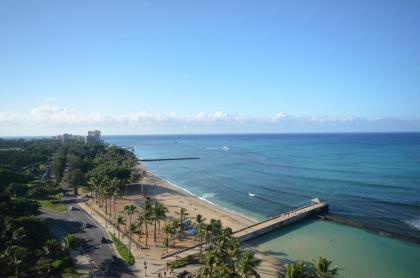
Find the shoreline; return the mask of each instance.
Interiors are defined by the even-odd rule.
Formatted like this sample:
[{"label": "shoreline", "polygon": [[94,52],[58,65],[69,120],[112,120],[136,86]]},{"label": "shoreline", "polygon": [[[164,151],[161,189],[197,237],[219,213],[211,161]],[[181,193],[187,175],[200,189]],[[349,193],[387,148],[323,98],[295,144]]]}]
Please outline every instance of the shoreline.
[{"label": "shoreline", "polygon": [[[181,194],[186,194],[190,197],[193,197],[212,206],[217,209],[222,211],[228,214],[231,214],[239,217],[244,218],[254,223],[258,223],[260,220],[244,215],[244,214],[222,206],[209,200],[204,197],[197,195],[193,193],[187,189],[177,185],[174,183],[170,181],[147,169],[148,168],[144,165],[138,165],[142,171],[145,171],[155,177],[159,179],[164,183],[165,183],[174,189],[175,189],[179,190]],[[141,164],[143,163],[138,163]]]},{"label": "shoreline", "polygon": [[[218,218],[215,216],[221,216],[222,223],[226,226],[230,226],[233,230],[233,231],[238,230],[231,226],[233,226],[241,228],[254,224],[258,222],[258,220],[247,216],[240,213],[221,206],[193,193],[186,189],[177,185],[149,170],[145,164],[140,162],[135,167],[140,171],[146,171],[146,176],[143,181],[144,186],[153,185],[157,186],[163,189],[168,189],[176,192],[179,197],[186,198],[188,202],[182,204],[190,207],[194,205],[198,207],[196,209],[204,207],[215,213],[214,217],[205,217],[209,220],[212,218]],[[224,218],[233,219],[236,225],[230,225],[229,221],[224,221],[223,222]],[[162,199],[161,196],[157,196],[157,199]]]},{"label": "shoreline", "polygon": [[[221,219],[223,226],[232,228],[233,232],[252,225],[259,221],[235,211],[230,210],[196,195],[188,190],[178,186],[150,171],[145,164],[140,162],[134,167],[140,171],[145,171],[146,175],[142,182],[145,191],[147,195],[165,204],[168,208],[175,209],[182,207],[186,208],[189,214],[189,217],[193,219],[197,214],[201,214],[208,222],[211,219]],[[247,249],[253,249],[257,258],[261,259],[261,266],[259,267],[262,277],[277,277],[277,273],[282,270],[281,263],[279,259],[260,249],[260,247],[251,243],[243,243],[242,246]]]}]

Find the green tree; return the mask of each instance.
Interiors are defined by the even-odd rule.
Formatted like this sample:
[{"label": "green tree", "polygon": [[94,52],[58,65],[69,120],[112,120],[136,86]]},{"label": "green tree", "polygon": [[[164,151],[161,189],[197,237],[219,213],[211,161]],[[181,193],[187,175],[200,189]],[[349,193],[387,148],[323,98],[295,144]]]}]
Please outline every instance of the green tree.
[{"label": "green tree", "polygon": [[257,271],[256,268],[261,264],[260,260],[255,258],[254,253],[249,250],[245,250],[247,251],[242,252],[239,258],[238,263],[238,272],[240,276],[244,278],[253,277],[259,278],[260,276]]},{"label": "green tree", "polygon": [[150,209],[146,209],[148,210],[143,210],[142,215],[143,222],[145,226],[146,246],[148,246],[148,224],[152,222],[153,216],[153,211]]},{"label": "green tree", "polygon": [[183,229],[185,218],[187,215],[188,217],[188,213],[186,209],[187,208],[182,207],[180,209],[180,214],[179,212],[180,218],[180,240],[183,240]]},{"label": "green tree", "polygon": [[136,206],[132,204],[130,205],[126,205],[124,208],[124,210],[129,218],[129,222],[128,223],[129,227],[131,226],[132,222],[132,217],[138,210]]},{"label": "green tree", "polygon": [[19,246],[13,245],[12,246],[8,246],[5,251],[1,256],[2,259],[6,262],[7,266],[11,268],[13,270],[14,276],[16,278],[20,276],[20,271],[24,261],[24,257],[28,250],[25,248]]},{"label": "green tree", "polygon": [[316,277],[323,278],[329,278],[337,276],[338,268],[338,267],[331,268],[332,261],[331,261],[326,258],[321,256],[322,257],[319,257],[318,261],[314,261],[313,264],[315,271],[315,273]]},{"label": "green tree", "polygon": [[159,222],[159,229],[160,227],[160,222],[161,220],[165,220],[168,210],[165,205],[156,201],[152,209],[152,219],[154,222],[154,241],[156,244],[157,228],[157,222]]},{"label": "green tree", "polygon": [[54,257],[62,251],[62,247],[59,241],[58,241],[54,239],[50,239],[46,241],[43,248],[46,255],[50,257]]},{"label": "green tree", "polygon": [[206,227],[205,220],[206,220],[201,214],[197,214],[195,220],[196,220],[196,224],[195,227],[197,231],[196,239],[197,238],[199,239],[200,251],[200,257],[202,253],[203,238],[205,235]]},{"label": "green tree", "polygon": [[307,269],[306,263],[298,261],[291,264],[287,264],[285,267],[285,273],[279,273],[279,277],[282,278],[309,278],[312,276],[310,272]]},{"label": "green tree", "polygon": [[128,232],[129,234],[129,250],[131,253],[131,248],[132,242],[131,237],[132,239],[132,234],[137,232],[137,225],[133,223],[134,224],[130,224]]},{"label": "green tree", "polygon": [[66,249],[73,249],[77,248],[79,243],[79,239],[75,236],[71,234],[67,234],[64,238],[63,240],[63,244]]},{"label": "green tree", "polygon": [[121,225],[125,224],[125,221],[123,216],[121,215],[120,214],[117,218],[116,222],[116,226],[118,231],[118,239],[120,239],[120,233]]},{"label": "green tree", "polygon": [[78,189],[80,185],[84,182],[85,178],[84,174],[83,173],[80,169],[76,168],[71,170],[69,176],[69,183],[73,188],[75,197],[76,196],[78,195]]}]

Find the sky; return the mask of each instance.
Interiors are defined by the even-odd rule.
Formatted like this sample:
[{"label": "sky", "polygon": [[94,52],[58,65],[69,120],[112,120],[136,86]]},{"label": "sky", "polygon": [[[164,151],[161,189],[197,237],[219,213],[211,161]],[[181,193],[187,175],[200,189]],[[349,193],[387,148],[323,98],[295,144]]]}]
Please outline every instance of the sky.
[{"label": "sky", "polygon": [[420,1],[357,0],[345,1],[326,0],[259,1],[192,1],[83,1],[28,1],[2,0],[0,4],[0,136],[52,135],[66,132],[84,134],[90,129],[101,129],[104,134],[150,134],[205,133],[420,131]]}]

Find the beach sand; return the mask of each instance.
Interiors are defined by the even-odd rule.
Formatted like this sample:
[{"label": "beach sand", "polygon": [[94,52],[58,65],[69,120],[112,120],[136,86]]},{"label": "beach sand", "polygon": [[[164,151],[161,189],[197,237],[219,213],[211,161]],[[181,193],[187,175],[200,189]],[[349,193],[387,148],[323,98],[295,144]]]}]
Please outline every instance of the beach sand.
[{"label": "beach sand", "polygon": [[[223,208],[192,195],[186,191],[173,185],[157,176],[146,168],[143,164],[139,164],[137,167],[139,171],[146,171],[146,176],[143,181],[143,185],[146,195],[163,203],[168,207],[170,217],[178,218],[179,214],[177,213],[180,209],[182,207],[186,208],[189,214],[188,217],[194,219],[197,214],[202,214],[208,223],[212,219],[220,219],[225,227],[230,227],[234,231],[244,228],[258,222],[258,221],[240,214]],[[264,277],[277,277],[277,273],[281,268],[279,263],[276,259],[251,245],[244,243],[241,245],[246,248],[251,248],[255,251],[258,258],[262,260],[262,264],[259,270],[260,274]],[[135,191],[139,190],[139,194],[142,187],[136,187]],[[132,198],[138,194],[131,195]]]},{"label": "beach sand", "polygon": [[[157,176],[146,168],[143,164],[138,164],[137,171],[145,171],[146,175],[142,182],[145,195],[164,204],[168,208],[167,219],[169,221],[180,218],[180,211],[181,207],[185,208],[189,215],[185,217],[193,220],[197,214],[201,214],[209,223],[211,219],[220,219],[224,227],[230,227],[234,231],[244,228],[257,222],[257,221],[235,212],[223,208],[192,195],[186,191],[173,185]],[[184,248],[194,246],[199,242],[192,237],[186,237],[182,240],[176,240],[176,248],[171,247],[168,249],[163,246],[165,235],[158,227],[156,242],[154,240],[154,225],[149,224],[147,246],[146,245],[145,233],[141,235],[133,235],[133,239],[139,244],[140,248],[133,248],[132,251],[136,259],[137,269],[141,269],[142,265],[138,263],[146,261],[151,263],[149,267],[152,273],[156,273],[163,269],[168,261],[160,258],[162,255],[171,253]],[[281,268],[279,261],[268,254],[249,244],[244,243],[240,245],[244,248],[250,248],[256,253],[256,257],[262,261],[258,271],[262,277],[277,277],[277,273]],[[122,215],[124,206],[130,204],[135,204],[142,209],[144,197],[141,192],[141,184],[132,184],[127,187],[127,196],[117,199],[116,204],[116,214]],[[196,270],[199,266],[189,266],[185,268],[190,271]],[[89,206],[100,210],[93,201],[89,201]],[[185,269],[176,269],[175,273],[181,272]],[[133,224],[137,216],[135,214],[132,218]],[[128,240],[126,236],[123,240]],[[161,226],[165,225],[162,221]]]}]

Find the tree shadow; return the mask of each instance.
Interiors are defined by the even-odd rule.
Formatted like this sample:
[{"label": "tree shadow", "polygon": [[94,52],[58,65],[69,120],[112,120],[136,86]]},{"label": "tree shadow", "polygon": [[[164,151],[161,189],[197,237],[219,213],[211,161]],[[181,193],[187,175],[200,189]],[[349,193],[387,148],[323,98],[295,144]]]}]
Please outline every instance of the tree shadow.
[{"label": "tree shadow", "polygon": [[68,234],[76,234],[80,232],[83,225],[79,222],[61,219],[53,218],[47,215],[46,220],[47,218],[47,223],[49,227],[50,231],[53,235],[55,237],[61,240],[62,239]]},{"label": "tree shadow", "polygon": [[105,259],[99,267],[104,271],[108,278],[109,277],[134,277],[134,273],[133,272],[129,267],[121,258],[114,256],[113,255],[113,259]]}]

